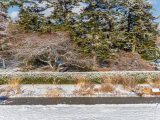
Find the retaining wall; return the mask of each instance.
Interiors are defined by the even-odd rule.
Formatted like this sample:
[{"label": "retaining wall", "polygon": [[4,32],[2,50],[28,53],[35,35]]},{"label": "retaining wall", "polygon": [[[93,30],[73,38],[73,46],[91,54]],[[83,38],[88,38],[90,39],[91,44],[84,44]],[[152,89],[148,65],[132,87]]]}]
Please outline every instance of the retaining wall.
[{"label": "retaining wall", "polygon": [[55,77],[73,77],[82,76],[92,78],[98,77],[111,76],[128,76],[143,77],[152,76],[150,77],[156,76],[160,76],[160,71],[111,71],[109,72],[63,72],[65,73],[61,72],[1,72],[0,74],[0,78],[7,77],[44,77],[48,78]]}]

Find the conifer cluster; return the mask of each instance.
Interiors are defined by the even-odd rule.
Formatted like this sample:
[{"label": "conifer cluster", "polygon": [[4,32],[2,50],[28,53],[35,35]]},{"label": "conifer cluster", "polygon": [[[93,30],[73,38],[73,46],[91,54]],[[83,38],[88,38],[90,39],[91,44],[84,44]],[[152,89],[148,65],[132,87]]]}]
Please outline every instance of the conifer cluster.
[{"label": "conifer cluster", "polygon": [[[79,47],[81,52],[88,54],[93,55],[101,59],[111,58],[115,53],[120,51],[135,52],[139,53],[144,58],[150,60],[155,59],[159,57],[159,53],[155,43],[158,32],[157,31],[157,27],[158,25],[154,22],[156,18],[151,14],[152,6],[150,3],[145,0],[61,0],[57,0],[51,2],[51,6],[55,8],[55,9],[51,16],[46,18],[39,14],[38,13],[39,11],[33,7],[25,9],[22,8],[20,16],[21,19],[17,22],[26,29],[36,31],[42,32],[61,31],[70,31],[73,40]],[[74,7],[79,5],[80,2],[86,5],[79,14],[75,13],[72,11]]]}]

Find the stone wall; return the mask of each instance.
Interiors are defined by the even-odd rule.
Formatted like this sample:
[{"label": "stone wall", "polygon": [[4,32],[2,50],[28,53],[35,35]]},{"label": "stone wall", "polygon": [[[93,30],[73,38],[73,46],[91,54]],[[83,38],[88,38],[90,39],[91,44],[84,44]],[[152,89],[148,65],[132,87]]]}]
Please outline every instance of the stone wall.
[{"label": "stone wall", "polygon": [[48,78],[59,77],[63,78],[67,77],[71,77],[73,78],[78,76],[82,76],[90,78],[98,78],[108,76],[125,76],[123,77],[127,76],[142,77],[149,77],[147,76],[154,77],[160,77],[160,71],[114,71],[110,72],[68,72],[64,73],[60,72],[12,72],[0,73],[0,78],[7,77],[26,77],[24,78],[29,77],[44,77]]}]

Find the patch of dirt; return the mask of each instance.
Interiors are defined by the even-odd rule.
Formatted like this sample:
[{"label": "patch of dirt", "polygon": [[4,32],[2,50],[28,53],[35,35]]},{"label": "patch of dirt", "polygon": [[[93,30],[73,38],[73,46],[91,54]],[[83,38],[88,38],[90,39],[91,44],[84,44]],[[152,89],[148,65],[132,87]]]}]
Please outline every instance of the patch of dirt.
[{"label": "patch of dirt", "polygon": [[123,52],[119,52],[113,60],[110,60],[109,66],[107,67],[109,67],[108,70],[111,71],[119,71],[117,70],[122,71],[146,71],[144,70],[152,71],[153,69],[152,65],[148,62],[142,59],[140,55],[137,53],[131,53]]}]

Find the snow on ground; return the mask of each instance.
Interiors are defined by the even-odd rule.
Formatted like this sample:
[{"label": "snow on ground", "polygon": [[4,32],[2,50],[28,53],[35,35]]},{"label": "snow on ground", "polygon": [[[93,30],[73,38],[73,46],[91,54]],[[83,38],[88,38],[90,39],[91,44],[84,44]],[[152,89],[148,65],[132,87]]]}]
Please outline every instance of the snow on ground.
[{"label": "snow on ground", "polygon": [[[47,94],[47,92],[54,89],[58,89],[63,91],[63,95],[62,93],[61,97],[72,97],[79,96],[81,95],[76,95],[73,93],[75,90],[79,90],[79,87],[75,85],[20,85],[20,88],[21,90],[17,95],[16,91],[16,87],[15,89],[11,89],[11,91],[8,86],[9,85],[0,85],[0,91],[1,89],[0,96],[18,97],[48,97]],[[95,97],[99,96],[98,97],[104,96],[102,97],[136,97],[137,95],[135,93],[131,92],[128,91],[123,88],[124,87],[118,86],[120,87],[117,87],[115,91],[112,93],[94,93],[96,94],[91,96]],[[100,86],[101,85],[96,85],[95,88],[99,88]]]},{"label": "snow on ground", "polygon": [[0,120],[159,120],[160,116],[160,107],[155,104],[139,104],[141,105],[136,104],[134,105],[88,105],[90,106],[82,105],[65,105],[45,106],[40,106],[42,105],[34,106],[0,106]]},{"label": "snow on ground", "polygon": [[54,11],[54,7],[49,7],[51,8],[48,8],[45,10],[39,13],[40,15],[41,13],[44,17],[48,17],[51,16]]}]

